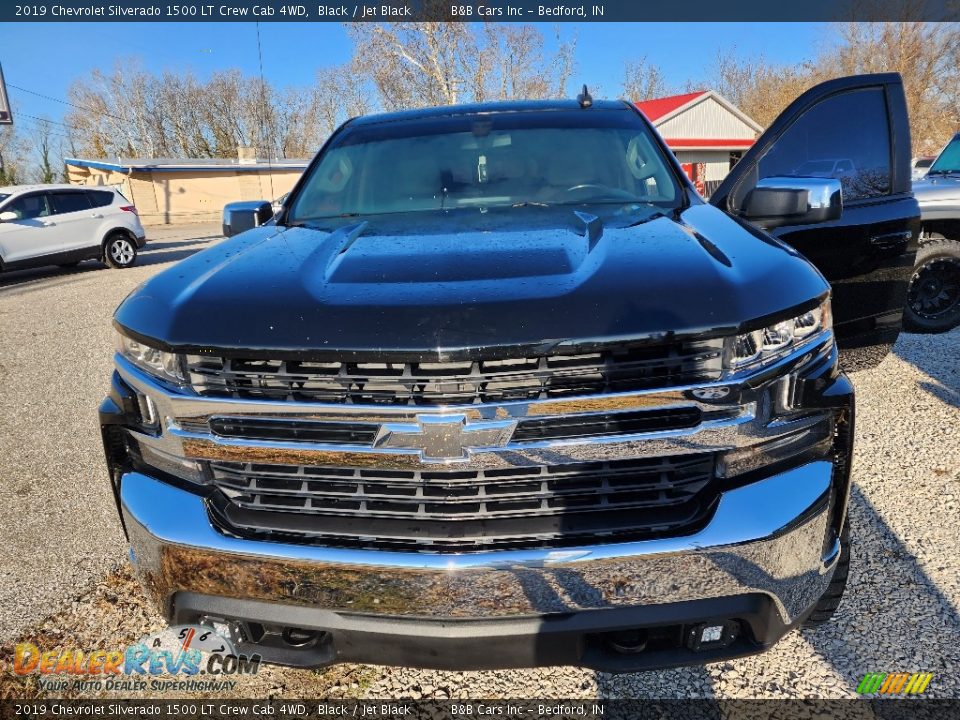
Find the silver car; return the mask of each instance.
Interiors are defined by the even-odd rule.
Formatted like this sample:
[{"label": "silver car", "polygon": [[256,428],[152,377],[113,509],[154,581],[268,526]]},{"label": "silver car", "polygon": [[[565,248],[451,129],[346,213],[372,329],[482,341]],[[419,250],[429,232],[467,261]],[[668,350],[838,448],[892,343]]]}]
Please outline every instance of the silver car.
[{"label": "silver car", "polygon": [[138,251],[146,242],[146,236],[135,207],[117,190],[107,187],[91,188],[69,185],[0,186],[0,271],[55,265],[71,267],[89,259],[97,259],[112,268],[127,268],[135,263]]}]

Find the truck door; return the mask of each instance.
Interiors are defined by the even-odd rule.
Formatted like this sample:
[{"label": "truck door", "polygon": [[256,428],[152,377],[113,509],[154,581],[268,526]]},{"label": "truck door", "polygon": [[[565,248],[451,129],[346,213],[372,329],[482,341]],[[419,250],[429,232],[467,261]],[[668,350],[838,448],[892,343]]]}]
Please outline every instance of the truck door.
[{"label": "truck door", "polygon": [[791,104],[758,139],[712,195],[709,202],[736,217],[742,216],[747,199],[762,180],[783,177],[832,177],[841,183],[843,209],[839,218],[814,225],[786,223],[764,229],[797,249],[817,267],[831,284],[835,333],[845,369],[853,370],[877,365],[886,355],[900,332],[908,284],[913,268],[919,230],[919,209],[911,189],[911,142],[904,89],[898,73],[846,77],[829,81],[808,90]]}]

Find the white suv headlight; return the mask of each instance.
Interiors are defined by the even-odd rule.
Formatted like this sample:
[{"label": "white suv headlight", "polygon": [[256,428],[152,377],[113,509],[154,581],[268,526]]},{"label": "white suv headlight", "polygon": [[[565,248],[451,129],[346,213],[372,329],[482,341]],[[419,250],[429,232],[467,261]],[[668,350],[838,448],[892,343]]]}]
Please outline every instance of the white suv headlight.
[{"label": "white suv headlight", "polygon": [[143,370],[157,378],[178,384],[186,383],[182,356],[157,349],[117,332],[116,350],[125,358]]},{"label": "white suv headlight", "polygon": [[795,317],[734,337],[727,355],[727,370],[738,371],[751,366],[762,366],[782,357],[803,344],[805,340],[831,327],[830,300],[826,299],[817,307]]}]

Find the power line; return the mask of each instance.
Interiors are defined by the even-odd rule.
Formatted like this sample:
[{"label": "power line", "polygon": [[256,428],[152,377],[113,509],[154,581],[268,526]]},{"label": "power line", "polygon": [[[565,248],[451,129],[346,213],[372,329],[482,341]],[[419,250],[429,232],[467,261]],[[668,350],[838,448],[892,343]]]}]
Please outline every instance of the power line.
[{"label": "power line", "polygon": [[79,132],[83,132],[83,129],[61,122],[57,121],[30,115],[25,113],[19,113],[21,116],[40,122],[59,125],[69,130],[74,130]]},{"label": "power line", "polygon": [[48,126],[42,126],[36,125],[32,128],[27,128],[34,131],[42,131],[51,137],[56,137],[68,141],[72,142],[76,142],[76,138],[74,138],[64,134],[51,131]]},{"label": "power line", "polygon": [[[50,124],[55,124],[67,129],[75,131],[79,133],[86,133],[91,131],[58,121],[48,119],[30,115],[25,113],[18,113],[18,116],[25,117],[35,121]],[[154,140],[143,138],[145,137],[137,134],[126,133],[128,139],[138,141],[145,144],[150,144]],[[65,135],[59,135],[69,140],[76,139]]]},{"label": "power line", "polygon": [[[76,109],[120,121],[129,126],[132,122],[130,119],[118,116],[102,111],[98,111],[64,100],[60,99],[8,83],[7,86],[51,101],[60,103]],[[42,122],[58,124],[68,129],[80,132],[88,132],[86,130],[72,126],[62,122],[50,120],[45,118],[40,118],[22,113],[17,114]],[[127,135],[129,139],[138,141],[145,144],[151,144],[153,141],[137,134],[132,134],[128,132]]]},{"label": "power line", "polygon": [[69,136],[62,132],[56,132],[53,130],[60,130],[60,128],[55,128],[50,124],[55,122],[22,113],[18,113],[17,116],[23,118],[29,118],[31,122],[31,126],[23,126],[27,131],[35,131],[42,130],[51,136],[58,137],[68,140],[75,141],[75,137]]},{"label": "power line", "polygon": [[11,88],[51,101],[55,102],[87,112],[109,117],[123,122],[127,122],[126,118],[119,117],[103,111],[99,111],[86,107],[61,99],[50,96],[12,84],[8,83],[7,87]]}]

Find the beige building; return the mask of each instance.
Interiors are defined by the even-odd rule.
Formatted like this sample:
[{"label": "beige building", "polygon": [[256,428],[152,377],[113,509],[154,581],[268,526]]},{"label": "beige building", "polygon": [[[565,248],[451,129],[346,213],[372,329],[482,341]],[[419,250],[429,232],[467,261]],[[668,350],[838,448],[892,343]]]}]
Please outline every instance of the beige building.
[{"label": "beige building", "polygon": [[254,161],[211,159],[121,159],[116,162],[67,158],[65,162],[70,184],[90,186],[115,186],[136,206],[144,226],[221,220],[222,207],[227,203],[240,200],[273,200],[290,191],[308,164],[308,160]]}]

